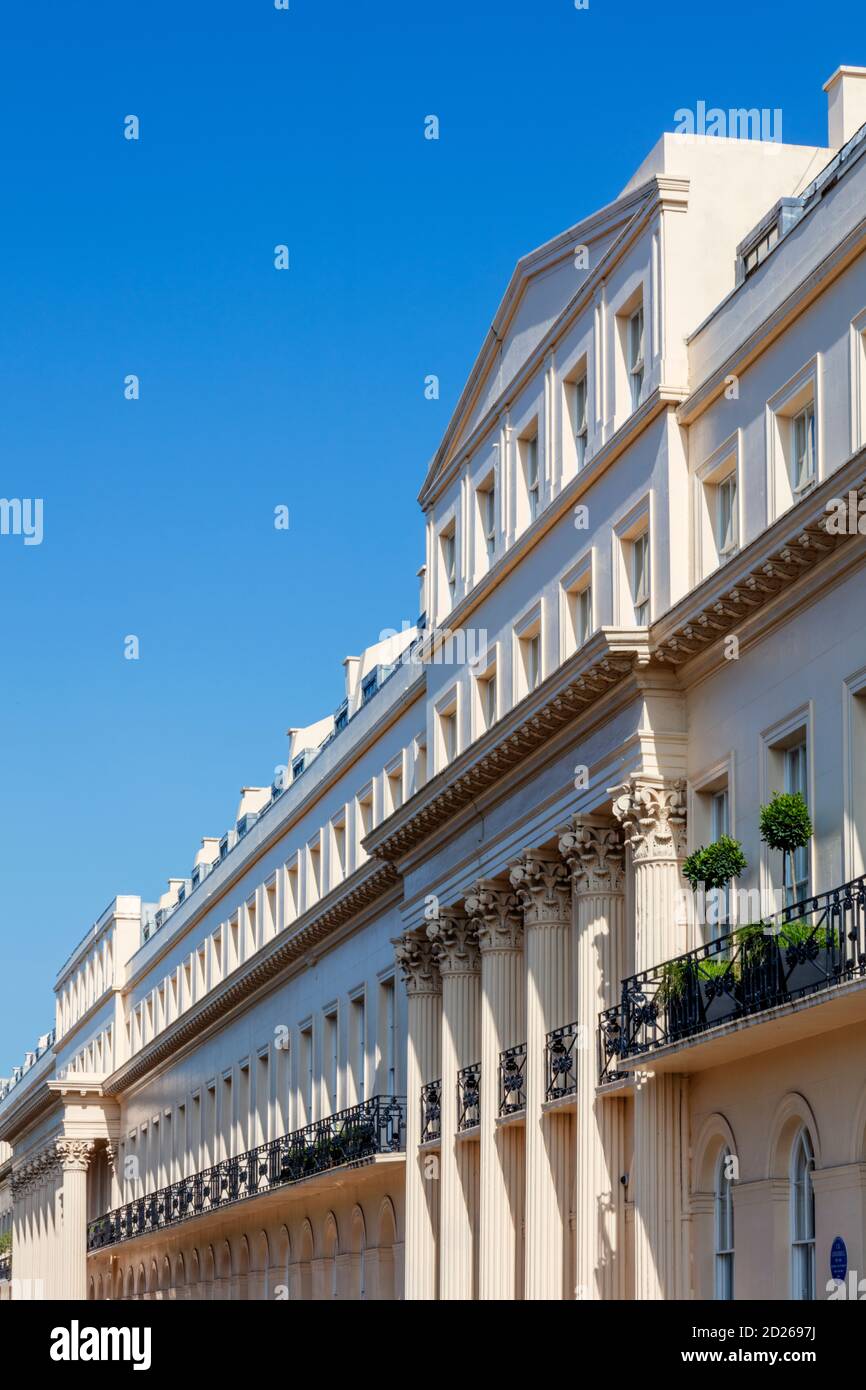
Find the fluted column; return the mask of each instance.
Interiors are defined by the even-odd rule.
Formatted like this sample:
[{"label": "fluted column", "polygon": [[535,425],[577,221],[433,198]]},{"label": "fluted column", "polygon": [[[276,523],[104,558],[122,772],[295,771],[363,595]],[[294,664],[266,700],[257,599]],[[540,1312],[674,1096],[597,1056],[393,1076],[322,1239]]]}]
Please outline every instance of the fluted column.
[{"label": "fluted column", "polygon": [[523,1134],[513,1127],[498,1127],[500,1052],[525,1041],[525,995],[523,945],[523,915],[517,896],[506,883],[483,879],[466,901],[466,910],[476,928],[481,964],[480,1216],[479,1221],[479,1298],[483,1300],[515,1300],[523,1295],[518,1279],[522,1263],[523,1173]]},{"label": "fluted column", "polygon": [[525,1133],[526,1193],[525,1216],[525,1294],[527,1299],[558,1300],[571,1291],[572,1274],[565,1269],[570,1202],[569,1163],[569,1125],[561,1123],[563,1117],[542,1112],[546,1096],[545,1050],[547,1033],[571,1021],[571,944],[572,922],[571,891],[568,870],[558,854],[550,851],[530,851],[511,869],[510,880],[524,910],[526,982],[526,1110]]},{"label": "fluted column", "polygon": [[61,1297],[69,1300],[86,1299],[86,1260],[87,1214],[86,1192],[87,1172],[94,1149],[93,1142],[65,1139],[58,1141],[56,1147],[62,1170],[62,1184],[63,1202],[60,1248],[61,1260]]},{"label": "fluted column", "polygon": [[[675,1074],[647,1072],[637,1076],[634,1104],[634,1167],[631,1184],[634,1200],[635,1261],[635,1299],[682,1299],[688,1294],[688,1254],[685,1197],[687,1186],[688,1123],[686,1078]],[[686,851],[685,785],[681,782],[651,781],[636,777],[618,791],[612,806],[631,850],[634,873],[635,972],[659,965],[688,949],[687,929],[677,918],[683,883],[680,867]]]},{"label": "fluted column", "polygon": [[625,1155],[625,1107],[622,1099],[596,1099],[598,1065],[597,1032],[599,1011],[618,1002],[624,957],[624,846],[619,828],[594,818],[576,816],[560,838],[559,848],[571,871],[576,914],[576,938],[577,1020],[580,1030],[574,1049],[576,1092],[576,1289],[578,1299],[625,1299],[624,1190],[620,1180],[628,1164]]},{"label": "fluted column", "polygon": [[441,908],[437,919],[426,927],[442,977],[442,1062],[440,1200],[440,1298],[444,1300],[469,1300],[475,1295],[475,1266],[472,1222],[477,1208],[478,1154],[476,1144],[458,1140],[457,1072],[480,1059],[480,961],[475,928],[460,908]]},{"label": "fluted column", "polygon": [[397,962],[402,972],[407,994],[408,1021],[405,1210],[406,1234],[405,1298],[409,1300],[435,1300],[438,1294],[437,1247],[439,1224],[439,1183],[430,1166],[431,1155],[419,1153],[421,1134],[421,1087],[428,1082],[438,1080],[441,1074],[442,984],[432,945],[424,930],[407,933],[393,942]]}]

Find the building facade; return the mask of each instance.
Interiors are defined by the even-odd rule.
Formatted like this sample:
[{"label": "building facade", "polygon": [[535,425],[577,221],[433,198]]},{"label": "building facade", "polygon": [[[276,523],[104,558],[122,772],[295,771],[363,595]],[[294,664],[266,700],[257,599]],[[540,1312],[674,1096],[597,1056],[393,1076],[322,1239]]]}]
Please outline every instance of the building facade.
[{"label": "building facade", "polygon": [[[842,68],[829,80],[827,147],[665,134],[617,199],[520,261],[420,491],[427,532],[420,622],[346,661],[346,698],[333,717],[292,733],[288,769],[268,788],[245,788],[231,835],[202,842],[190,880],[172,880],[159,906],[117,897],[57,975],[55,1033],[0,1099],[0,1212],[11,1203],[11,1291],[94,1298],[727,1299],[825,1297],[842,1248],[850,1271],[866,1267],[866,1086],[858,1048],[866,1036],[866,642],[858,618],[865,593],[866,461],[866,69]],[[726,887],[693,894],[682,870],[688,854],[727,835],[741,842],[748,866]],[[777,792],[802,794],[813,833],[787,856],[761,838],[761,810]]]}]

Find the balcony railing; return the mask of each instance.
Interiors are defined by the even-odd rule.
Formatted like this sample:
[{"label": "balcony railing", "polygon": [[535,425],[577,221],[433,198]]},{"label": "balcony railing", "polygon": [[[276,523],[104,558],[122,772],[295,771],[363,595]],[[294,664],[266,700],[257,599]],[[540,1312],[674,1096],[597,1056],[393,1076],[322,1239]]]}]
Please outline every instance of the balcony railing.
[{"label": "balcony railing", "polygon": [[355,1164],[379,1154],[401,1152],[405,1145],[405,1106],[402,1097],[376,1097],[303,1128],[131,1202],[88,1224],[87,1251],[97,1250],[131,1238],[171,1227],[185,1220],[346,1165]]},{"label": "balcony railing", "polygon": [[424,1084],[421,1089],[421,1144],[441,1139],[441,1079]]},{"label": "balcony railing", "polygon": [[719,1025],[747,1019],[785,1003],[866,976],[866,876],[792,906],[766,921],[742,927],[711,943],[623,981],[620,1004],[601,1013],[599,1030],[600,1072],[602,1082],[618,1079],[621,1062],[703,1033]]},{"label": "balcony railing", "polygon": [[500,1094],[499,1115],[503,1116],[526,1110],[525,1073],[527,1046],[523,1043],[507,1049],[500,1054]]},{"label": "balcony railing", "polygon": [[575,1094],[577,1085],[575,1052],[584,1031],[576,1022],[554,1030],[547,1035],[546,1044],[546,1100],[551,1101]]},{"label": "balcony railing", "polygon": [[0,1281],[5,1280],[11,1280],[12,1274],[12,1259],[11,1250],[0,1254]]},{"label": "balcony railing", "polygon": [[480,1123],[480,1063],[458,1070],[457,1083],[458,1131],[462,1132],[476,1128]]}]

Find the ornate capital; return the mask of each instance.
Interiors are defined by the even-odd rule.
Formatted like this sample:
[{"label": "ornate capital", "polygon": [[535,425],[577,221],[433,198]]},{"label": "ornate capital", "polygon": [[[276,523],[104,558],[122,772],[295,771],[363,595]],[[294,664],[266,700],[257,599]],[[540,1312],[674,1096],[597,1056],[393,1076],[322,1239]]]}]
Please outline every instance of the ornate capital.
[{"label": "ornate capital", "polygon": [[625,839],[631,846],[635,862],[658,860],[662,861],[679,860],[686,856],[686,785],[684,780],[650,783],[633,778],[614,792],[613,812],[622,825]]},{"label": "ornate capital", "polygon": [[571,911],[571,884],[567,866],[557,854],[550,851],[531,851],[526,852],[510,869],[510,882],[525,914],[525,925],[540,925],[569,919]]},{"label": "ornate capital", "polygon": [[427,925],[427,934],[442,975],[472,973],[480,969],[480,956],[475,924],[466,914],[462,907],[439,908],[439,916]]},{"label": "ornate capital", "polygon": [[401,970],[408,995],[436,994],[441,992],[441,979],[434,951],[425,931],[421,930],[407,932],[392,941],[398,966]]},{"label": "ornate capital", "polygon": [[576,815],[560,835],[559,851],[570,871],[575,892],[587,894],[604,893],[622,893],[624,885],[624,847],[622,834],[618,826],[597,824]]},{"label": "ornate capital", "polygon": [[495,950],[517,950],[522,948],[524,925],[520,902],[516,894],[510,887],[495,880],[480,880],[465,902],[465,909],[476,930],[479,948],[482,953]]},{"label": "ornate capital", "polygon": [[87,1171],[95,1147],[92,1141],[66,1139],[57,1140],[56,1147],[57,1155],[64,1171]]}]

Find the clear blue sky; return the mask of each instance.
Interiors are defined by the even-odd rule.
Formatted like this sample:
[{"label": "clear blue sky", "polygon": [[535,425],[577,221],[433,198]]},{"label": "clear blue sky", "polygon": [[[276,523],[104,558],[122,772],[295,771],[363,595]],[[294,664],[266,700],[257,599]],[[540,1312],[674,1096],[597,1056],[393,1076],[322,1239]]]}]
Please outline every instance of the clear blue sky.
[{"label": "clear blue sky", "polygon": [[[0,344],[0,496],[44,498],[43,545],[0,536],[2,795],[0,799],[0,1076],[53,1020],[52,979],[68,952],[118,891],[157,897],[168,874],[187,874],[200,837],[227,828],[241,784],[267,783],[286,753],[285,729],[330,711],[341,698],[341,658],[416,615],[423,533],[416,491],[518,256],[615,196],[680,106],[782,107],[786,140],[823,144],[827,128],[822,83],[840,62],[866,63],[861,6],[849,2],[707,5],[596,0],[579,13],[571,0],[293,1],[287,14],[266,0],[43,1],[5,8],[0,23],[0,132],[3,190]],[[273,270],[274,244],[290,245],[291,270]],[[123,378],[140,375],[141,400],[124,401]],[[426,374],[440,375],[441,401],[424,400]],[[290,507],[290,532],[273,530],[273,508]],[[140,141],[123,139],[125,115],[140,116]],[[140,661],[123,659],[123,638],[139,635]],[[427,114],[441,120],[439,143],[422,138]]]}]

